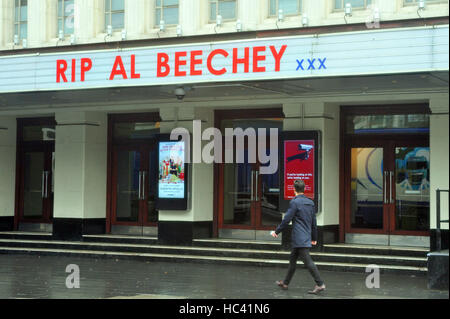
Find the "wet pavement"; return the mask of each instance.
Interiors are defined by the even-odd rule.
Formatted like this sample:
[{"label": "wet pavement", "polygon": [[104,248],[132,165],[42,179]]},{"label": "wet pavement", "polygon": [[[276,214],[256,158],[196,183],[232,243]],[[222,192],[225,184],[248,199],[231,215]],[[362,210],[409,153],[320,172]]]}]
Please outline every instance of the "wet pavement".
[{"label": "wet pavement", "polygon": [[[328,289],[319,296],[310,295],[306,292],[314,287],[314,283],[307,270],[299,267],[287,291],[280,290],[275,284],[276,280],[283,279],[286,272],[286,268],[221,265],[214,264],[186,263],[147,262],[128,260],[22,255],[0,255],[0,299],[20,298],[53,299],[102,299],[106,298],[141,299],[205,299],[339,299],[449,299],[449,292],[427,289],[427,276],[416,277],[404,275],[380,274],[380,288],[366,288],[366,279],[369,274],[342,272],[320,271]],[[73,270],[66,272],[67,265],[76,265],[79,269],[79,288],[67,288],[66,279],[70,285],[77,284],[73,279],[76,274]]]}]

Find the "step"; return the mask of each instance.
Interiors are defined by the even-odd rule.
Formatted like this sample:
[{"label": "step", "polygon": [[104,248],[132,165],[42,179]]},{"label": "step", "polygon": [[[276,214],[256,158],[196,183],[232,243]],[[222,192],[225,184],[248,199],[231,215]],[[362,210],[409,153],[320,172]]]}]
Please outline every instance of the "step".
[{"label": "step", "polygon": [[36,232],[20,232],[17,231],[13,232],[0,232],[0,239],[21,239],[40,240],[51,240],[52,238],[52,233]]},{"label": "step", "polygon": [[229,239],[221,239],[213,238],[211,239],[193,239],[193,245],[197,246],[206,247],[234,248],[251,249],[279,250],[283,250],[282,245],[281,247],[281,242],[277,241],[265,241],[251,240]]},{"label": "step", "polygon": [[[0,239],[0,246],[13,248],[11,247],[24,248],[22,247],[35,248],[66,249],[106,251],[128,252],[141,253],[152,253],[182,255],[193,255],[242,258],[262,259],[266,260],[275,259],[289,260],[290,252],[284,251],[245,249],[209,247],[174,246],[116,243],[80,242],[56,241],[16,240]],[[312,252],[311,255],[316,262],[340,262],[364,264],[366,265],[373,264],[426,267],[428,258],[397,256],[374,255],[360,254],[345,254],[321,252]]]},{"label": "step", "polygon": [[83,235],[83,242],[94,242],[115,243],[119,243],[140,244],[145,244],[154,245],[158,243],[157,237],[138,236],[122,235],[116,235],[107,234],[103,235]]},{"label": "step", "polygon": [[[212,263],[242,265],[282,267],[285,268],[289,264],[288,260],[275,259],[269,260],[246,258],[192,255],[178,255],[147,253],[123,252],[100,251],[94,250],[75,250],[42,248],[12,247],[0,247],[0,254],[28,254],[35,255],[58,256],[86,257],[93,258],[133,259],[135,260],[152,261],[179,262]],[[342,271],[365,272],[367,265],[352,263],[324,262],[315,262],[320,270],[337,271]],[[414,275],[426,275],[427,269],[423,267],[380,265],[380,273],[390,273]],[[298,264],[303,265],[299,260]]]},{"label": "step", "polygon": [[428,248],[418,247],[394,246],[368,245],[350,244],[335,243],[337,244],[325,244],[323,250],[325,252],[346,253],[353,254],[388,255],[402,256],[417,257],[426,257],[429,250]]}]

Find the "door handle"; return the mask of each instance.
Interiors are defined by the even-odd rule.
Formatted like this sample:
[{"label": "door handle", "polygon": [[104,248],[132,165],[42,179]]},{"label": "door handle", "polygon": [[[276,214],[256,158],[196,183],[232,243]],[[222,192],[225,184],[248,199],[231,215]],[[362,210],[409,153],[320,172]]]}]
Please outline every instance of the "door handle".
[{"label": "door handle", "polygon": [[393,182],[394,172],[392,171],[389,172],[390,176],[390,204],[393,204],[394,203],[393,194],[393,190],[392,192],[393,187],[394,181]]},{"label": "door handle", "polygon": [[142,194],[141,199],[143,200],[145,199],[146,189],[145,191],[146,180],[146,176],[147,172],[145,171],[143,171],[142,174]]},{"label": "door handle", "polygon": [[44,198],[45,198],[45,171],[42,171],[42,175],[41,188],[41,197]]},{"label": "door handle", "polygon": [[251,188],[250,201],[253,201],[254,199],[254,175],[255,171],[252,170],[251,173],[251,184],[250,186]]},{"label": "door handle", "polygon": [[387,204],[388,203],[387,198],[387,178],[388,172],[386,171],[384,171],[384,195],[383,193],[384,199],[384,204]]},{"label": "door handle", "polygon": [[259,171],[255,171],[256,178],[255,185],[256,183],[255,197],[255,201],[259,201],[258,191],[259,189],[258,185]]},{"label": "door handle", "polygon": [[44,173],[45,177],[45,197],[43,198],[48,198],[48,180],[49,172],[47,171],[44,172],[45,174]]},{"label": "door handle", "polygon": [[139,183],[138,188],[138,200],[141,200],[141,191],[142,175],[142,171],[139,171],[139,178],[138,185]]}]

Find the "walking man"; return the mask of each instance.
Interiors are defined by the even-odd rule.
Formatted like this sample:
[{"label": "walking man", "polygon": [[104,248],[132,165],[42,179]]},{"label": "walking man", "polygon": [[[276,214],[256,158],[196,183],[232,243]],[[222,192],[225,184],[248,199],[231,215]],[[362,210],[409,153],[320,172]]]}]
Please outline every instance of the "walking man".
[{"label": "walking man", "polygon": [[321,278],[317,268],[310,256],[309,251],[312,245],[317,245],[317,229],[315,212],[314,207],[314,202],[304,195],[305,184],[303,180],[296,180],[294,183],[295,193],[296,197],[290,202],[288,211],[281,223],[274,232],[271,233],[273,237],[277,237],[292,220],[292,251],[290,257],[290,263],[287,275],[283,281],[276,281],[277,285],[286,290],[296,270],[297,259],[300,257],[314,279],[316,284],[313,290],[308,292],[312,294],[317,294],[325,289],[325,285]]}]

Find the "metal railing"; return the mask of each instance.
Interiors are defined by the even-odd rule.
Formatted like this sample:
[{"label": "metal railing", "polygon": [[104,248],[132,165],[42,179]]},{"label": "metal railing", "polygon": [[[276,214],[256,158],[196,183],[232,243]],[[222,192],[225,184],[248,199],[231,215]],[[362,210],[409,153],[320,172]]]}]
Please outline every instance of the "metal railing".
[{"label": "metal railing", "polygon": [[441,192],[445,192],[449,193],[449,190],[443,190],[437,189],[436,192],[436,249],[437,251],[441,251],[442,244],[441,235],[441,223],[449,223],[449,220],[441,220]]}]

